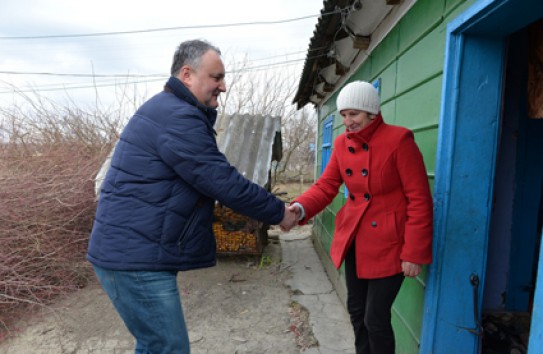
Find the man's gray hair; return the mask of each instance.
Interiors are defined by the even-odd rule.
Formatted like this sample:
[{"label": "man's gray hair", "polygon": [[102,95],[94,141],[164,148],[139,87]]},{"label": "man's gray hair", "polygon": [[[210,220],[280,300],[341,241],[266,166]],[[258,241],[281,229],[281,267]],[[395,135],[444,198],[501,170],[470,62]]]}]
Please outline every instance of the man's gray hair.
[{"label": "man's gray hair", "polygon": [[202,56],[208,51],[212,50],[216,52],[220,55],[222,54],[219,49],[208,42],[204,40],[189,40],[181,43],[177,49],[174,55],[172,64],[171,69],[171,75],[176,76],[184,65],[188,65],[195,69],[198,69],[200,65]]}]

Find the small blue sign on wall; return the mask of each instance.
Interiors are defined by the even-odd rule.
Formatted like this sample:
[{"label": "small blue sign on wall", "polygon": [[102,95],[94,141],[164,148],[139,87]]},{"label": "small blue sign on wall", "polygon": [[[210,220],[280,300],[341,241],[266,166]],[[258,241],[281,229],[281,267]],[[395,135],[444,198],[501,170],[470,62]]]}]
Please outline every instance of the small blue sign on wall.
[{"label": "small blue sign on wall", "polygon": [[381,78],[379,78],[375,79],[372,83],[372,84],[375,88],[377,91],[380,97],[381,91]]}]

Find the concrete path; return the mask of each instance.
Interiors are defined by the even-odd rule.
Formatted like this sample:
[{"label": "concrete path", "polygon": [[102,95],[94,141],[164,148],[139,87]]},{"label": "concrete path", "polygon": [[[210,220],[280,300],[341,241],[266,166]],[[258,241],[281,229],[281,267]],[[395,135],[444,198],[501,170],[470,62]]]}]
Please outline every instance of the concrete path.
[{"label": "concrete path", "polygon": [[306,349],[303,353],[308,354],[339,354],[354,353],[354,337],[348,314],[335,291],[314,248],[311,238],[311,232],[309,228],[305,228],[287,233],[278,234],[281,241],[282,262],[290,267],[289,269],[292,273],[292,278],[286,281],[293,293],[292,299],[306,308],[309,313],[309,321],[314,335],[320,346]]}]

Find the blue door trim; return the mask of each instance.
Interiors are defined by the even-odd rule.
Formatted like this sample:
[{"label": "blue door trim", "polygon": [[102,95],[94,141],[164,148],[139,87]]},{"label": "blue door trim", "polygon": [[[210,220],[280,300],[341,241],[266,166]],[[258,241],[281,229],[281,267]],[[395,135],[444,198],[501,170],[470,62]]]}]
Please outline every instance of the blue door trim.
[{"label": "blue door trim", "polygon": [[529,343],[529,347],[528,354],[537,354],[536,349],[539,350],[543,347],[543,322],[542,318],[543,314],[543,262],[541,260],[543,253],[543,242],[541,242],[540,249],[540,258],[534,298],[534,305],[532,315],[532,319],[530,331]]},{"label": "blue door trim", "polygon": [[479,277],[477,304],[480,310],[485,277],[487,243],[490,218],[501,109],[502,78],[504,63],[505,38],[539,18],[543,17],[543,7],[540,0],[482,0],[476,2],[447,26],[446,45],[434,191],[434,214],[435,218],[434,247],[434,262],[429,268],[424,308],[420,353],[478,353],[477,323],[474,314],[474,287],[470,282],[470,276],[475,275]]}]

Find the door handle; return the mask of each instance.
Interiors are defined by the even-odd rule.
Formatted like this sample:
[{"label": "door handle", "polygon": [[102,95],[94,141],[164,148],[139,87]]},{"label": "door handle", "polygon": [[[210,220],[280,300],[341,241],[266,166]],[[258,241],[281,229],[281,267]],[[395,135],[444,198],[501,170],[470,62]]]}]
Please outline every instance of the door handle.
[{"label": "door handle", "polygon": [[473,311],[475,326],[476,327],[472,329],[468,329],[468,331],[478,336],[478,337],[482,337],[483,333],[483,329],[480,318],[479,313],[478,300],[479,296],[479,285],[480,283],[478,275],[472,272],[469,279],[473,289]]}]

